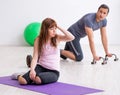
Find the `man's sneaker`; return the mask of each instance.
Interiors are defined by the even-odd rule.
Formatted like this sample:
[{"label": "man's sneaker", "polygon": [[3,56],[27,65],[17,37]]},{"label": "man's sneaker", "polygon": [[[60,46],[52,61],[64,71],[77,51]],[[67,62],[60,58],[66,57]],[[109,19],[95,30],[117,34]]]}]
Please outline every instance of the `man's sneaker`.
[{"label": "man's sneaker", "polygon": [[65,60],[68,58],[62,55],[60,55],[61,58]]},{"label": "man's sneaker", "polygon": [[68,58],[66,57],[65,56],[61,54],[62,50],[61,48],[60,50],[60,57],[65,60]]},{"label": "man's sneaker", "polygon": [[31,55],[27,55],[26,59],[26,63],[28,67],[31,67],[32,56]]}]

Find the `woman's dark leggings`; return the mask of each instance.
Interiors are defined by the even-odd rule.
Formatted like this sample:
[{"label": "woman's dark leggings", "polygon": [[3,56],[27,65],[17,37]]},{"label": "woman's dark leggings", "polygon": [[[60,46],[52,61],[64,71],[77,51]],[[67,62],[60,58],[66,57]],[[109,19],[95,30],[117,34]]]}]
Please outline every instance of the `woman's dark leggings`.
[{"label": "woman's dark leggings", "polygon": [[[59,72],[55,70],[50,70],[43,67],[37,64],[36,69],[35,67],[36,75],[36,76],[40,77],[41,81],[41,84],[45,84],[52,83],[57,81],[59,77]],[[30,71],[27,72],[27,73],[23,75],[23,77],[27,82],[27,84],[31,84],[34,83],[30,78],[29,73],[30,75]]]}]

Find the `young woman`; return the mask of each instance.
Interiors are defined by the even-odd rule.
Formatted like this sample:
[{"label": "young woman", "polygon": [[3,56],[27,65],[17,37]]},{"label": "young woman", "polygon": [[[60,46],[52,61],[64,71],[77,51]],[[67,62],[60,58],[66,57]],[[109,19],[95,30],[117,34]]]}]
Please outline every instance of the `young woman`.
[{"label": "young woman", "polygon": [[[55,82],[58,80],[60,71],[60,63],[59,65],[60,57],[60,51],[58,45],[61,41],[70,41],[74,39],[74,37],[71,33],[66,30],[62,29],[61,27],[57,26],[57,24],[54,20],[50,18],[47,18],[43,20],[40,32],[40,34],[36,39],[34,43],[34,47],[33,56],[31,63],[30,71],[29,71],[23,75],[16,76],[19,82],[19,83],[24,85],[27,84],[33,84],[31,83],[38,84],[46,84],[50,83]],[[57,34],[56,30],[59,29],[64,35]]]}]

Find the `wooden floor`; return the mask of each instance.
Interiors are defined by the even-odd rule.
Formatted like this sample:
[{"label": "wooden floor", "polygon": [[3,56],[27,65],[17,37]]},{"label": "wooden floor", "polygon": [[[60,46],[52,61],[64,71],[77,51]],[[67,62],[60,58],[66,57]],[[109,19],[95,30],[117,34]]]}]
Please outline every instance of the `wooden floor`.
[{"label": "wooden floor", "polygon": [[[119,60],[115,62],[113,57],[108,59],[108,64],[104,65],[101,65],[102,60],[98,62],[94,65],[91,65],[92,57],[88,46],[86,45],[85,45],[81,48],[83,48],[84,56],[84,58],[82,62],[75,62],[71,60],[67,59],[68,60],[62,60],[62,58],[60,62],[61,66],[61,74],[59,80],[61,82],[63,82],[78,85],[92,88],[101,89],[105,91],[100,93],[88,94],[91,95],[120,95],[120,58]],[[22,47],[4,46],[0,46],[0,76],[3,76],[10,75],[15,72],[24,72],[30,69],[26,67],[25,59],[27,54],[32,54],[33,47]],[[17,88],[0,84],[0,94],[3,95],[46,95],[44,94],[35,92]],[[111,52],[117,54],[118,58],[120,57],[120,46],[115,46],[109,46]],[[104,53],[102,48],[103,47],[98,45],[96,48],[97,48],[97,53],[102,56],[104,56]]]}]

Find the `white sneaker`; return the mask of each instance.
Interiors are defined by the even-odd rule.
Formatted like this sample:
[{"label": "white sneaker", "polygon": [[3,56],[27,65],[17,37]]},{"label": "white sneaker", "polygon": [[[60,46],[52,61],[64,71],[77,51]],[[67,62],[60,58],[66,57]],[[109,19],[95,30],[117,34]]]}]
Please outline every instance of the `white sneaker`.
[{"label": "white sneaker", "polygon": [[22,75],[26,73],[15,73],[11,75],[11,79],[13,80],[17,80],[19,75]]}]

